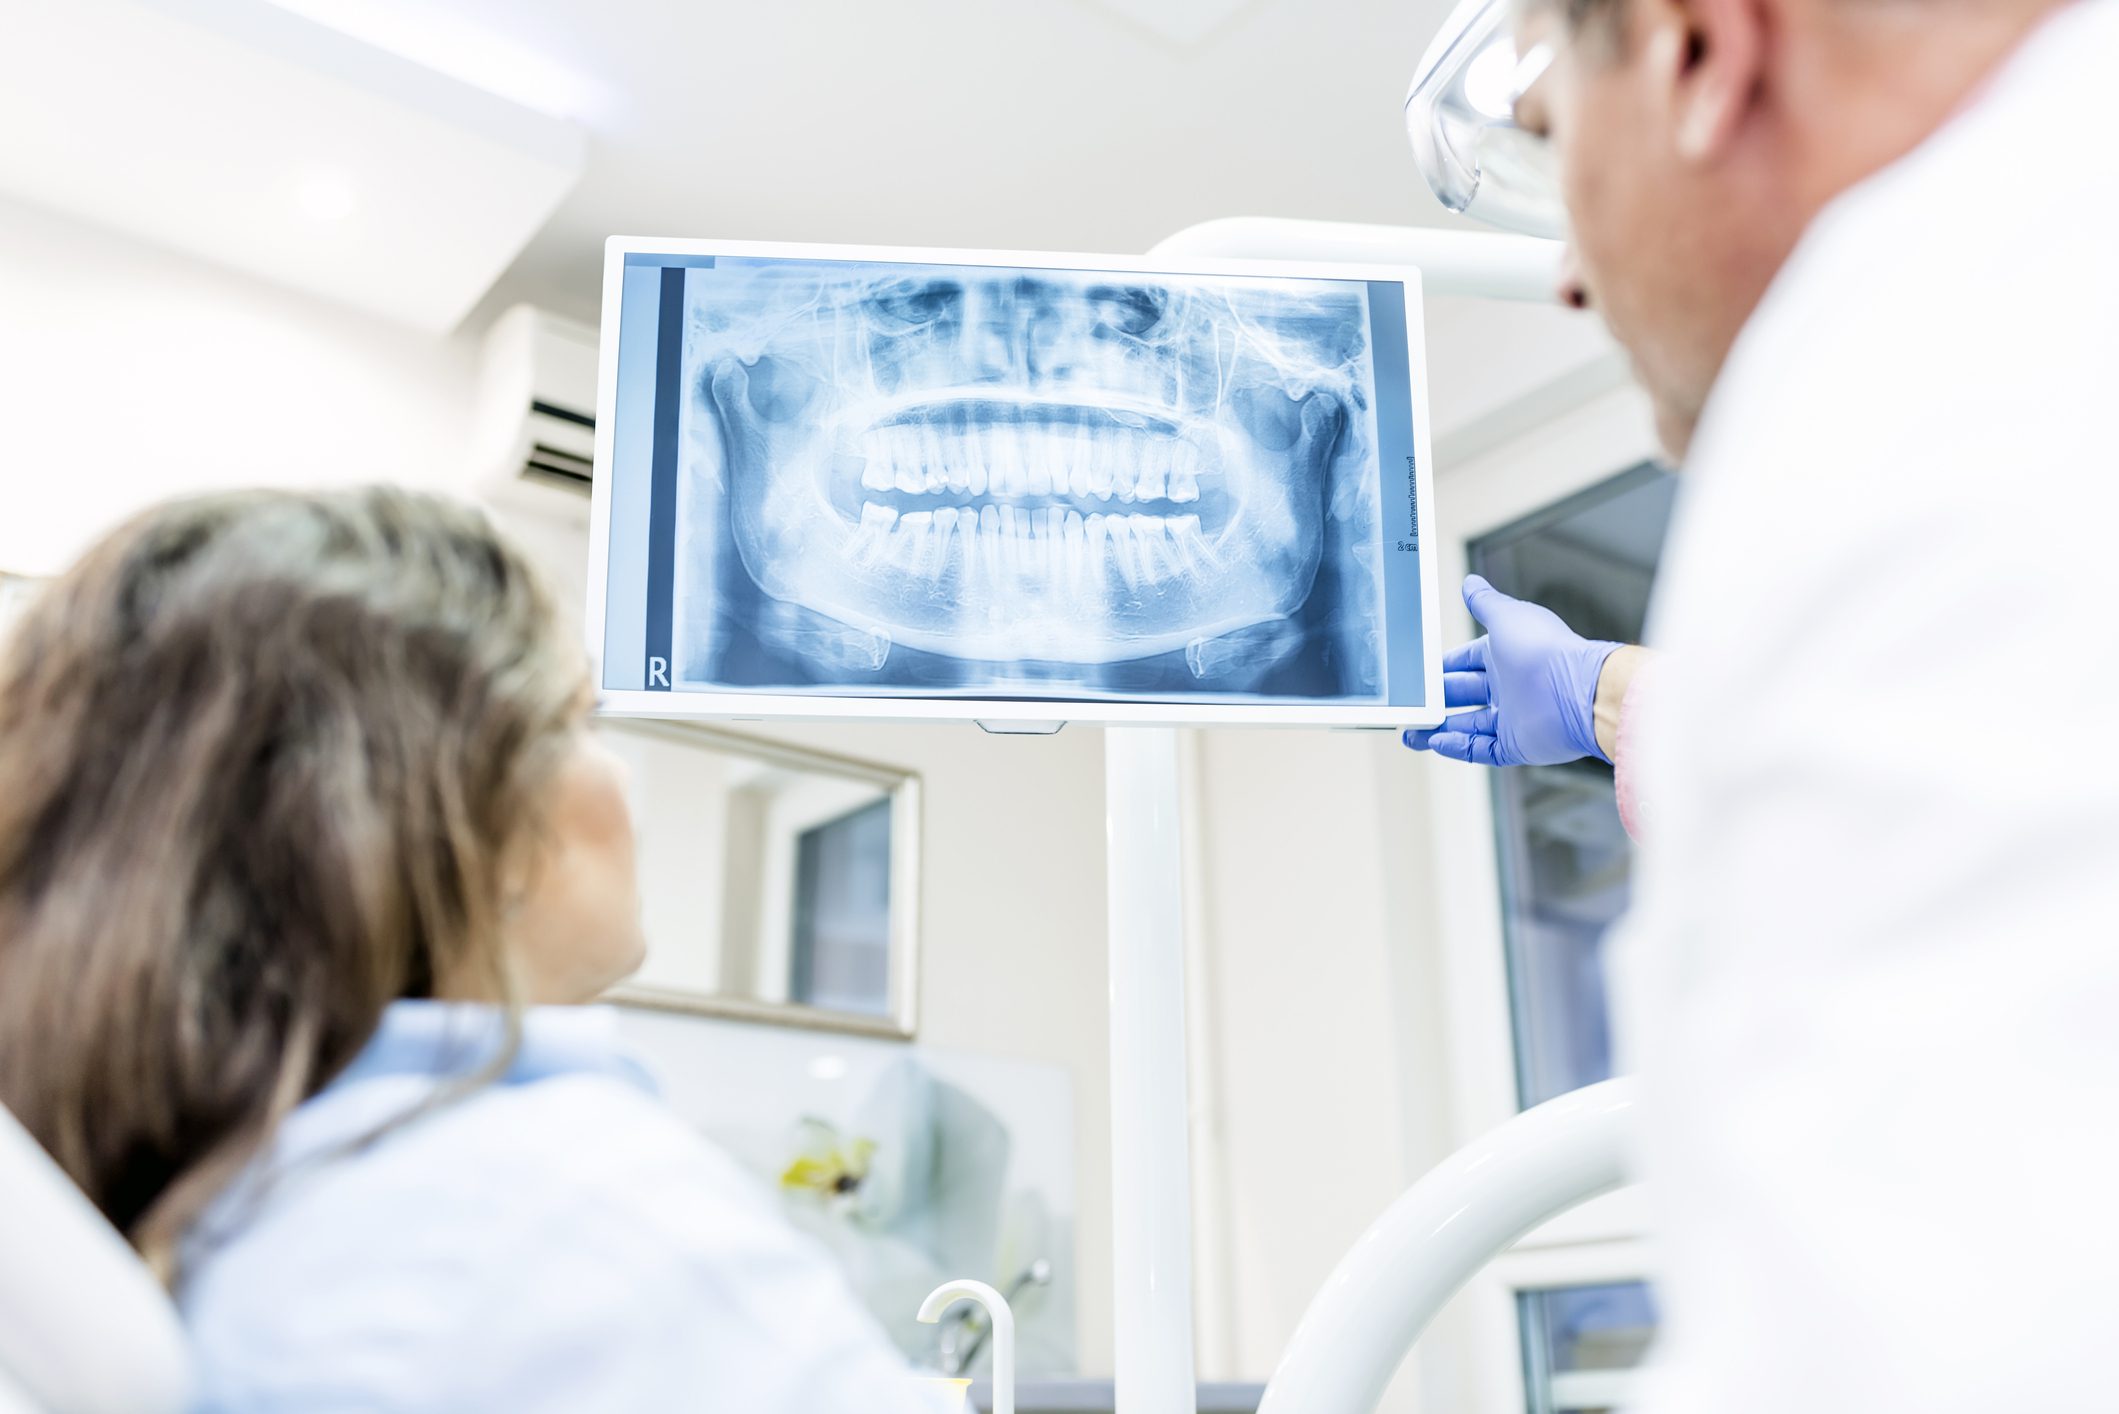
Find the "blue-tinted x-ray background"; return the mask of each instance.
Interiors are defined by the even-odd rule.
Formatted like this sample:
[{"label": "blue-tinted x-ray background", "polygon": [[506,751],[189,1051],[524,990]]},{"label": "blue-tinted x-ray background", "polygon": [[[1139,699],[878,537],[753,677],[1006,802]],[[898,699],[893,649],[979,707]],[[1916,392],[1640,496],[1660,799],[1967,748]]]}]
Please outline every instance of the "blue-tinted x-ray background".
[{"label": "blue-tinted x-ray background", "polygon": [[[716,257],[664,275],[659,348],[676,409],[656,408],[658,426],[674,434],[669,624],[673,689],[1009,697],[1386,701],[1384,506],[1369,285],[1353,281],[1167,276],[882,263]],[[1403,377],[1403,309],[1391,354]]]}]

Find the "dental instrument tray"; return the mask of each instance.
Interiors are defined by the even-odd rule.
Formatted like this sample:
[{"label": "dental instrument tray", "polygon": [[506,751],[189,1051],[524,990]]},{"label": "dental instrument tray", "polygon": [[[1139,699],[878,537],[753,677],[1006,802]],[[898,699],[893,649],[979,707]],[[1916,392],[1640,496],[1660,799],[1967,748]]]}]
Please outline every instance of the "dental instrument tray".
[{"label": "dental instrument tray", "polygon": [[1438,723],[1442,700],[1435,562],[1421,533],[1433,520],[1419,275],[1411,268],[613,237],[607,246],[592,511],[589,635],[605,711],[658,717],[970,719],[1000,725],[1053,721],[1397,727]]}]

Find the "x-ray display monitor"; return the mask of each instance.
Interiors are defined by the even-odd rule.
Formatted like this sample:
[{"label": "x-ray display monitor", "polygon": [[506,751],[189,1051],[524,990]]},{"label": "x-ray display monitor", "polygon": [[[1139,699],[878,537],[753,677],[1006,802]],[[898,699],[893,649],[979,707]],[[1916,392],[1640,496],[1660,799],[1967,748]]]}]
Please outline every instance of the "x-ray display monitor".
[{"label": "x-ray display monitor", "polygon": [[607,262],[590,604],[601,691],[612,710],[670,716],[885,716],[990,720],[1249,721],[1384,726],[1435,722],[1441,716],[1434,573],[1423,539],[1430,494],[1417,275],[1401,268],[1204,263],[1025,254],[627,240],[613,239]]}]

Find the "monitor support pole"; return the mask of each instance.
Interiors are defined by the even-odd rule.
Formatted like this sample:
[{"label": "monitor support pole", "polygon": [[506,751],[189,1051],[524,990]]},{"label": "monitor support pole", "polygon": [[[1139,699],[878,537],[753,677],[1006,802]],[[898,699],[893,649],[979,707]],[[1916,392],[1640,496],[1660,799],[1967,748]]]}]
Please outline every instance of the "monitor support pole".
[{"label": "monitor support pole", "polygon": [[1177,728],[1113,727],[1105,731],[1110,1027],[1110,1083],[1116,1408],[1130,1414],[1195,1414],[1190,1183],[1184,964],[1180,763]]},{"label": "monitor support pole", "polygon": [[[1176,728],[1116,726],[1105,731],[1109,980],[1115,1404],[1118,1414],[1196,1414],[1192,1282],[1192,1235],[1185,1008],[1180,758]],[[1429,293],[1550,300],[1559,267],[1560,243],[1506,235],[1262,218],[1229,218],[1187,228],[1156,246],[1153,255],[1260,260],[1281,259],[1417,266]]]}]

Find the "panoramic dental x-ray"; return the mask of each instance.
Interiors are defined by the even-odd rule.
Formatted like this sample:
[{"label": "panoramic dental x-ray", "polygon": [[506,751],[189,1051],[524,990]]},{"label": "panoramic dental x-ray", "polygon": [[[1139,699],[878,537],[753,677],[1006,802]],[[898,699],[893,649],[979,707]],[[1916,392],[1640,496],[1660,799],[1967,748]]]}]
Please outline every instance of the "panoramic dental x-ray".
[{"label": "panoramic dental x-ray", "polygon": [[685,273],[672,648],[676,688],[947,693],[1003,697],[1127,695],[1370,700],[1383,695],[1382,577],[1368,296],[1361,282],[1103,273],[815,260],[723,258]]}]

